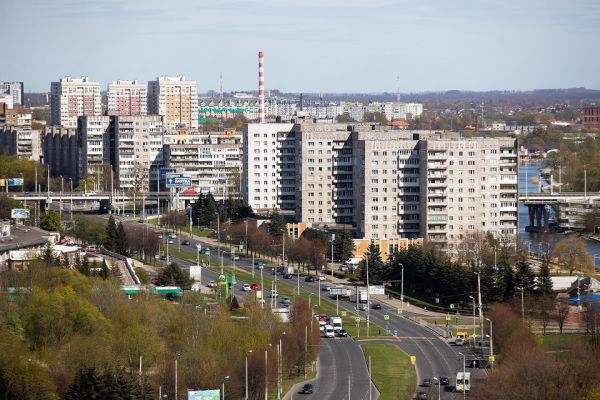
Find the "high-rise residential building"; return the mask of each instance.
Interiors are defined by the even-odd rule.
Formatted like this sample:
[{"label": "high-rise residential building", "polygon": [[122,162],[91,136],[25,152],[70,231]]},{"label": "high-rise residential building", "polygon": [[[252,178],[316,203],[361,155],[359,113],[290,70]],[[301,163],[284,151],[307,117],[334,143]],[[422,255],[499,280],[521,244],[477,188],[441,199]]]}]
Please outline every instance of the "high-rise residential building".
[{"label": "high-rise residential building", "polygon": [[110,126],[110,117],[106,116],[81,116],[78,120],[77,132],[78,142],[78,167],[77,178],[81,179],[89,175],[102,175],[106,172],[105,165],[110,163],[111,159],[110,154],[111,147]]},{"label": "high-rise residential building", "polygon": [[183,130],[166,135],[165,142],[165,164],[167,168],[190,174],[193,188],[203,193],[211,192],[216,199],[224,199],[231,196],[236,198],[240,191],[242,155],[242,135],[232,130],[226,130],[222,132],[200,132]]},{"label": "high-rise residential building", "polygon": [[11,109],[5,109],[3,116],[0,110],[0,121],[2,120],[7,125],[16,126],[28,129],[31,129],[32,125],[32,112],[30,109],[16,108]]},{"label": "high-rise residential building", "polygon": [[67,76],[56,82],[51,83],[50,103],[51,109],[51,124],[71,128],[77,128],[77,120],[79,116],[100,116],[102,112],[101,96],[100,91],[100,84],[97,82],[90,81],[88,77],[72,78]]},{"label": "high-rise residential building", "polygon": [[40,163],[43,159],[42,144],[42,135],[40,131],[16,126],[0,125],[0,153],[17,156],[19,158],[29,159]]},{"label": "high-rise residential building", "polygon": [[136,80],[117,80],[108,84],[108,115],[147,115],[147,96],[148,88],[146,84],[140,83]]},{"label": "high-rise residential building", "polygon": [[24,105],[24,82],[0,82],[0,95],[6,94],[12,96],[12,104],[11,108],[17,105]]},{"label": "high-rise residential building", "polygon": [[75,182],[78,177],[78,166],[79,146],[77,133],[77,129],[73,128],[66,128],[58,126],[49,126],[44,128],[43,135],[43,145],[44,163],[50,167],[51,172],[55,175],[60,175],[66,178],[71,179]]},{"label": "high-rise residential building", "polygon": [[400,238],[422,238],[452,253],[468,235],[483,232],[514,238],[517,232],[517,162],[516,140],[509,138],[462,138],[457,134],[423,131],[418,132],[400,131],[374,125],[358,124],[350,126],[339,124],[321,124],[304,121],[293,124],[246,124],[244,132],[243,195],[251,206],[261,214],[276,208],[293,214],[298,221],[317,227],[353,224],[357,237],[376,240]]},{"label": "high-rise residential building", "polygon": [[110,129],[111,141],[115,146],[111,151],[110,157],[117,182],[117,187],[121,189],[143,191],[156,190],[160,169],[163,165],[163,136],[164,132],[162,118],[157,115],[135,116],[121,116],[111,117]]},{"label": "high-rise residential building", "polygon": [[198,128],[198,105],[197,86],[195,81],[187,81],[184,76],[160,76],[154,81],[148,82],[148,114],[162,115],[165,128]]},{"label": "high-rise residential building", "polygon": [[581,117],[584,130],[585,129],[600,129],[600,106],[590,106],[588,107],[584,107]]}]

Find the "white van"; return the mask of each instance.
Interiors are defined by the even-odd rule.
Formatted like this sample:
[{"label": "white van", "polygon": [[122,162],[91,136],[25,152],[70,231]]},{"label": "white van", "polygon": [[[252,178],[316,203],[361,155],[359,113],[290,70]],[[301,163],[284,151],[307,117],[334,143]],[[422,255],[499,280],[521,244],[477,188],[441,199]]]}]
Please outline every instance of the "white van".
[{"label": "white van", "polygon": [[334,338],[335,336],[335,332],[333,326],[330,325],[326,325],[324,329],[325,331],[325,337],[330,338]]},{"label": "white van", "polygon": [[343,263],[342,269],[345,270],[354,271],[359,268],[360,263],[362,260],[362,258],[351,258],[347,260]]},{"label": "white van", "polygon": [[333,327],[335,332],[337,332],[341,330],[342,328],[342,318],[340,317],[333,317],[329,318],[329,324]]}]

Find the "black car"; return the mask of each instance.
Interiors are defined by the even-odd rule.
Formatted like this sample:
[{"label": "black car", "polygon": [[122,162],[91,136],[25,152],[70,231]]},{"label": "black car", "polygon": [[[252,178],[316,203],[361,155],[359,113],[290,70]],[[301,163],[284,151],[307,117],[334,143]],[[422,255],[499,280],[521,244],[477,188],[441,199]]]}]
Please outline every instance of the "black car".
[{"label": "black car", "polygon": [[314,276],[307,276],[305,279],[306,282],[315,282],[315,280]]},{"label": "black car", "polygon": [[188,246],[190,245],[190,241],[186,240],[184,240],[183,242],[182,240],[182,245],[188,245]]},{"label": "black car", "polygon": [[309,384],[305,384],[302,389],[299,393],[302,394],[313,394],[313,385]]},{"label": "black car", "polygon": [[420,400],[427,400],[428,398],[427,393],[422,391],[420,391],[419,393],[418,391],[417,399]]},{"label": "black car", "polygon": [[381,304],[377,303],[373,303],[375,304],[372,304],[372,309],[376,309],[378,310],[382,308]]},{"label": "black car", "polygon": [[428,378],[424,378],[426,379],[423,379],[423,382],[421,386],[426,387],[431,387],[432,383],[432,380]]},{"label": "black car", "polygon": [[284,276],[283,274],[283,279],[292,279],[293,277],[293,275],[289,274],[285,274]]},{"label": "black car", "polygon": [[440,380],[440,384],[446,386],[450,384],[449,378],[447,377],[441,377]]},{"label": "black car", "polygon": [[338,336],[341,337],[347,337],[348,335],[347,331],[344,329],[340,329],[338,332]]}]

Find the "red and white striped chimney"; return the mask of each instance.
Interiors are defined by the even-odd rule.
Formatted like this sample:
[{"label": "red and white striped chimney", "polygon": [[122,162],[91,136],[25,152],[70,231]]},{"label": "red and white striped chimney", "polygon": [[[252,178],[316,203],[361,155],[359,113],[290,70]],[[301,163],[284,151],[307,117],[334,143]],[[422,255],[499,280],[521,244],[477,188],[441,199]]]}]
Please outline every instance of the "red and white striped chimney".
[{"label": "red and white striped chimney", "polygon": [[258,52],[259,62],[258,66],[259,72],[259,123],[265,123],[265,99],[264,76],[264,55],[262,51]]}]

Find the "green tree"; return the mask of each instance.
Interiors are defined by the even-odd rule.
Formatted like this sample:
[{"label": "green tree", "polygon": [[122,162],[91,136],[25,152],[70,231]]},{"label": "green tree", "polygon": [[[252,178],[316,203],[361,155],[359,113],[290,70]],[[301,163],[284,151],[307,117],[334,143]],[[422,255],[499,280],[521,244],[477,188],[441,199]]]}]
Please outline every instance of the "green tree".
[{"label": "green tree", "polygon": [[282,214],[281,214],[276,210],[270,215],[269,232],[270,236],[279,237],[286,235],[287,237],[287,225],[284,218]]},{"label": "green tree", "polygon": [[61,232],[62,228],[59,214],[55,210],[51,209],[47,209],[42,215],[40,221],[40,227],[45,230],[50,231],[57,232]]},{"label": "green tree", "polygon": [[49,240],[44,247],[44,251],[42,257],[43,260],[46,266],[47,267],[48,267],[52,266],[55,262],[56,261],[54,255],[53,247],[51,242]]},{"label": "green tree", "polygon": [[119,222],[116,234],[115,247],[115,252],[124,256],[128,256],[128,252],[129,246],[127,235],[124,228],[123,223]]},{"label": "green tree", "polygon": [[583,215],[582,220],[584,227],[585,232],[590,233],[597,233],[600,228],[600,209],[595,209]]},{"label": "green tree", "polygon": [[212,226],[215,221],[216,221],[219,214],[219,211],[215,200],[211,193],[205,194],[201,193],[198,199],[192,207],[192,213],[193,223],[199,226]]},{"label": "green tree", "polygon": [[367,268],[368,266],[369,280],[369,284],[380,283],[384,277],[383,264],[380,252],[379,246],[372,241],[369,245],[366,256],[366,259],[361,262],[360,275],[362,280],[366,285],[367,279]]},{"label": "green tree", "polygon": [[386,117],[385,113],[379,112],[368,112],[364,114],[363,119],[364,122],[375,122],[382,125],[387,125],[388,123],[387,117]]},{"label": "green tree", "polygon": [[117,236],[117,226],[113,215],[110,215],[106,226],[106,230],[104,246],[107,250],[112,251],[116,251],[118,237]]},{"label": "green tree", "polygon": [[336,235],[333,244],[333,254],[334,260],[340,261],[344,261],[352,257],[354,250],[354,244],[353,240],[352,235],[348,230],[344,228],[340,233]]},{"label": "green tree", "polygon": [[348,113],[344,113],[337,116],[336,117],[336,121],[340,123],[343,123],[356,122]]},{"label": "green tree", "polygon": [[107,231],[106,227],[95,219],[87,216],[76,216],[74,219],[75,223],[72,232],[74,237],[87,244],[94,244],[98,245],[105,244]]},{"label": "green tree", "polygon": [[543,262],[540,267],[537,278],[536,292],[539,296],[546,297],[553,295],[553,284],[550,275],[550,271],[548,262]]},{"label": "green tree", "polygon": [[189,289],[191,286],[191,281],[188,275],[180,268],[178,264],[174,263],[170,263],[160,272],[157,281],[158,285],[163,286],[179,286],[185,289]]},{"label": "green tree", "polygon": [[11,210],[15,208],[22,208],[21,202],[9,196],[5,193],[0,193],[0,218],[7,220],[11,218]]},{"label": "green tree", "polygon": [[0,367],[0,400],[10,400],[14,399],[25,400],[58,400],[59,398],[56,392],[56,386],[52,381],[43,367],[34,362],[28,361],[16,362],[6,365],[4,368]]},{"label": "green tree", "polygon": [[524,259],[516,263],[516,269],[514,279],[516,288],[523,288],[524,293],[533,293],[535,289],[535,274],[528,261]]}]

